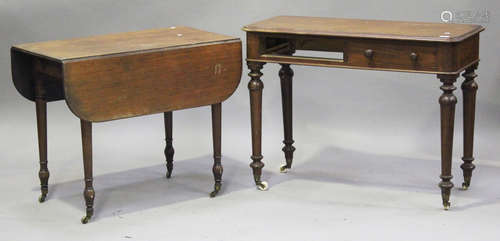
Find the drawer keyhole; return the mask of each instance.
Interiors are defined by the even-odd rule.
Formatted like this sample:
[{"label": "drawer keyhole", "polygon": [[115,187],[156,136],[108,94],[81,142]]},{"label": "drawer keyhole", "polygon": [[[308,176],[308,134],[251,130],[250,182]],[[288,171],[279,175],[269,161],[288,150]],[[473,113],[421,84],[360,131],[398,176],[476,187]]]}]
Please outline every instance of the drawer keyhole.
[{"label": "drawer keyhole", "polygon": [[412,62],[416,62],[418,58],[418,54],[414,52],[413,51],[410,55],[410,60],[411,58]]},{"label": "drawer keyhole", "polygon": [[373,57],[374,51],[372,49],[368,49],[364,51],[365,58],[366,56],[368,59],[372,59]]}]

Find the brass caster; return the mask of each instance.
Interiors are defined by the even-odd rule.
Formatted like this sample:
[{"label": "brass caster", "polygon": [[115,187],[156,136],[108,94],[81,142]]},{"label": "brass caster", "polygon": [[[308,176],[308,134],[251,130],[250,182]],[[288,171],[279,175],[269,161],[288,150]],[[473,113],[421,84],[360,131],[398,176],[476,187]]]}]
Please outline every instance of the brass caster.
[{"label": "brass caster", "polygon": [[39,203],[43,203],[46,199],[46,194],[41,194],[38,199]]},{"label": "brass caster", "polygon": [[83,224],[87,224],[91,218],[91,216],[87,216],[89,215],[85,216],[81,219],[81,223]]},{"label": "brass caster", "polygon": [[217,195],[221,188],[221,187],[220,183],[219,185],[216,184],[213,191],[210,193],[210,197],[213,198]]},{"label": "brass caster", "polygon": [[215,190],[210,193],[210,198],[212,198],[216,197],[217,193],[218,195],[218,190]]},{"label": "brass caster", "polygon": [[443,206],[445,211],[448,211],[451,205],[449,201],[448,203],[444,203]]},{"label": "brass caster", "polygon": [[289,169],[289,167],[288,169],[286,165],[282,165],[281,167],[280,165],[280,172],[283,173],[287,173]]},{"label": "brass caster", "polygon": [[168,179],[172,178],[171,177],[171,172],[168,172],[167,170],[166,177]]},{"label": "brass caster", "polygon": [[268,183],[264,181],[262,181],[257,184],[257,188],[262,191],[264,191],[268,190]]},{"label": "brass caster", "polygon": [[462,190],[468,190],[469,186],[470,185],[464,182],[462,184]]}]

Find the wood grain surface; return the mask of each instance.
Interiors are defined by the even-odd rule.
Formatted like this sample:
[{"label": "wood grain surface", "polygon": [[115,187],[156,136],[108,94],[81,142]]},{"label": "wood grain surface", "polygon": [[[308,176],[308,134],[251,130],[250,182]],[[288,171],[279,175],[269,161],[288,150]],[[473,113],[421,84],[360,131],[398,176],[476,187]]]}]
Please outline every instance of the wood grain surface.
[{"label": "wood grain surface", "polygon": [[[292,165],[294,148],[292,117],[292,85],[293,71],[289,65],[299,65],[410,72],[436,74],[443,84],[440,88],[443,92],[439,99],[441,116],[441,180],[440,184],[443,206],[446,211],[450,208],[450,194],[453,187],[452,177],[452,162],[455,107],[458,98],[452,93],[457,89],[454,84],[460,72],[464,71],[465,81],[462,85],[464,99],[463,103],[464,127],[464,153],[462,165],[464,180],[461,188],[466,189],[470,186],[472,172],[475,168],[473,150],[476,93],[478,86],[474,79],[478,76],[475,72],[479,59],[479,35],[484,28],[477,25],[467,25],[367,20],[280,16],[243,27],[247,32],[247,61],[250,79],[249,83],[252,143],[252,167],[256,184],[261,184],[263,162],[262,147],[262,94],[263,86],[261,70],[266,63],[278,63],[282,66],[279,73],[281,83],[284,135],[284,150],[286,164],[281,166],[280,171],[285,173]],[[330,55],[317,56],[318,52],[325,52]],[[311,52],[305,54],[303,50]]]},{"label": "wood grain surface", "polygon": [[[259,62],[332,67],[377,70],[412,72],[439,74],[457,74],[469,66],[479,61],[479,32],[459,42],[437,42],[394,39],[395,40],[360,37],[338,37],[311,35],[302,35],[287,33],[247,32],[247,61]],[[291,50],[309,50],[327,52],[337,52],[342,54],[342,58],[331,58],[292,54],[285,54]],[[366,51],[371,52],[371,57],[366,56]]]},{"label": "wood grain surface", "polygon": [[219,103],[228,98],[235,90],[241,78],[242,64],[241,41],[237,38],[208,32],[187,27],[168,28],[125,33],[103,35],[99,36],[66,40],[16,45],[11,48],[12,73],[14,85],[23,96],[31,100],[35,99],[33,88],[35,82],[39,82],[40,88],[44,94],[40,97],[45,101],[53,101],[65,99],[69,107],[77,117],[85,121],[94,122],[105,121],[142,115],[158,113]]},{"label": "wood grain surface", "polygon": [[131,32],[110,34],[64,40],[60,40],[14,45],[13,48],[36,55],[51,59],[60,61],[78,58],[94,57],[114,54],[129,53],[136,51],[151,51],[157,49],[183,46],[229,40],[234,40],[238,38],[229,36],[213,33],[182,26],[156,29]]},{"label": "wood grain surface", "polygon": [[65,62],[64,67],[64,87],[66,102],[75,115],[87,121],[96,122],[164,112],[219,103],[228,98],[236,89],[240,81],[242,68],[241,40],[236,41],[185,48],[120,56],[112,56]]},{"label": "wood grain surface", "polygon": [[415,22],[376,20],[348,19],[316,17],[286,16],[278,16],[242,27],[244,31],[251,32],[257,32],[280,33],[310,35],[353,37],[412,40],[446,42],[455,42],[460,41],[485,29],[481,25],[462,24]]}]

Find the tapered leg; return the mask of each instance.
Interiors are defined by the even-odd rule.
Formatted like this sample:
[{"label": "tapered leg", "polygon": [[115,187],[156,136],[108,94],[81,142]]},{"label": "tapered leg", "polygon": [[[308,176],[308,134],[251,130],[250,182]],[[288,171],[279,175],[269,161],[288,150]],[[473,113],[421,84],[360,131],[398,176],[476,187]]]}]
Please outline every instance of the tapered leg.
[{"label": "tapered leg", "polygon": [[247,64],[250,70],[249,76],[251,77],[248,87],[250,95],[251,115],[252,148],[252,154],[251,159],[253,160],[250,165],[253,170],[254,179],[257,186],[260,190],[267,190],[267,183],[261,180],[262,168],[264,167],[264,163],[261,161],[263,157],[261,153],[262,119],[262,91],[264,86],[261,80],[262,72],[260,71],[263,67],[264,63],[254,62],[248,62]]},{"label": "tapered leg", "polygon": [[92,170],[93,172],[92,163],[92,123],[81,119],[81,124],[82,146],[83,154],[84,174],[85,186],[83,194],[85,200],[86,208],[86,215],[81,220],[82,223],[85,224],[89,221],[93,214],[94,213],[93,204],[95,196],[95,192],[93,188],[93,175]]},{"label": "tapered leg", "polygon": [[47,103],[42,98],[34,100],[36,104],[37,126],[38,136],[39,158],[40,169],[39,172],[39,176],[41,188],[41,195],[38,200],[40,202],[44,202],[48,193],[48,187],[49,171],[47,165],[48,164],[47,157],[47,115],[46,111]]},{"label": "tapered leg", "polygon": [[451,172],[452,162],[453,132],[454,126],[455,107],[457,99],[453,92],[456,88],[454,84],[459,74],[453,74],[449,75],[443,74],[438,74],[437,76],[443,84],[440,88],[443,92],[439,99],[440,106],[441,126],[441,167],[442,171],[440,177],[442,180],[439,184],[442,194],[443,205],[445,210],[448,210],[450,206],[450,194],[453,183],[451,182],[452,176]]},{"label": "tapered leg", "polygon": [[173,163],[174,149],[172,143],[173,139],[172,138],[172,131],[173,127],[172,120],[172,112],[165,112],[164,115],[165,134],[166,140],[166,146],[164,152],[166,159],[166,164],[167,170],[166,177],[170,179],[171,175],[173,168]]},{"label": "tapered leg", "polygon": [[215,197],[221,188],[221,184],[223,171],[223,167],[221,163],[221,103],[211,105],[212,117],[212,125],[213,147],[213,158],[214,156],[213,173],[215,182],[214,189],[211,193],[209,197]]},{"label": "tapered leg", "polygon": [[292,86],[293,70],[291,69],[289,64],[281,64],[281,68],[279,72],[279,76],[281,81],[282,109],[283,115],[284,135],[284,139],[283,143],[286,145],[282,149],[285,155],[286,164],[281,166],[280,171],[283,172],[287,172],[287,170],[291,168],[293,159],[293,152],[295,151],[293,136],[292,113]]},{"label": "tapered leg", "polygon": [[476,94],[478,86],[474,79],[478,76],[474,73],[477,68],[477,64],[476,64],[466,69],[463,75],[465,79],[461,86],[463,93],[463,126],[464,150],[464,154],[462,158],[463,162],[461,166],[463,171],[464,181],[462,184],[462,187],[465,191],[470,185],[473,170],[475,169],[475,165],[472,162],[474,161],[473,152],[474,129],[475,115]]}]

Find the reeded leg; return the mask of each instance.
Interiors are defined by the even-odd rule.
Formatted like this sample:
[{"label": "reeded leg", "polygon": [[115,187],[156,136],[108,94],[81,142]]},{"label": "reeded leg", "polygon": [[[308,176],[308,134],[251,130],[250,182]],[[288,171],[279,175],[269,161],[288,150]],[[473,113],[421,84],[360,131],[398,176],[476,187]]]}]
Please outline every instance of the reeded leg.
[{"label": "reeded leg", "polygon": [[215,181],[214,190],[211,192],[210,197],[215,197],[220,190],[221,189],[221,185],[223,169],[221,162],[221,103],[211,105],[212,117],[212,124],[213,146],[213,150],[214,160],[213,169],[212,169]]},{"label": "reeded leg", "polygon": [[463,93],[463,126],[464,150],[464,154],[462,158],[463,162],[461,166],[463,171],[464,181],[462,184],[462,189],[466,190],[470,185],[472,175],[472,171],[475,169],[475,165],[472,162],[474,161],[473,152],[474,128],[475,114],[476,94],[478,87],[477,83],[473,80],[478,76],[474,73],[477,68],[477,64],[476,64],[466,69],[464,74],[465,80],[461,86]]},{"label": "reeded leg", "polygon": [[86,215],[81,220],[82,223],[85,224],[89,221],[93,214],[94,210],[93,205],[95,194],[93,187],[92,159],[92,123],[81,119],[81,124],[82,146],[83,154],[84,174],[85,186],[83,194],[85,200],[86,208]]},{"label": "reeded leg", "polygon": [[173,168],[173,163],[174,149],[172,143],[173,139],[172,138],[173,121],[172,120],[172,112],[165,112],[164,115],[165,134],[166,140],[166,146],[164,152],[166,159],[166,165],[167,169],[166,178],[170,178]]},{"label": "reeded leg", "polygon": [[250,70],[249,76],[251,77],[248,87],[250,94],[251,116],[252,147],[252,154],[251,158],[253,161],[250,165],[253,170],[254,179],[258,189],[263,190],[267,190],[268,184],[261,180],[262,168],[264,167],[264,163],[261,161],[263,157],[261,153],[262,119],[262,92],[264,85],[260,78],[262,76],[262,72],[260,71],[263,67],[264,63],[254,62],[248,62],[247,64]]},{"label": "reeded leg", "polygon": [[459,74],[450,75],[442,74],[438,74],[437,76],[443,84],[440,88],[444,93],[439,97],[441,121],[441,167],[442,171],[440,177],[442,180],[439,184],[442,194],[443,205],[445,210],[448,210],[450,206],[450,194],[453,183],[451,182],[452,176],[451,172],[452,162],[453,132],[454,126],[455,107],[457,99],[453,92],[456,88],[454,83]]},{"label": "reeded leg", "polygon": [[49,171],[47,165],[48,164],[47,157],[47,118],[46,109],[47,103],[42,99],[37,98],[35,102],[36,102],[37,127],[38,135],[39,159],[40,168],[39,172],[39,176],[41,188],[41,194],[39,198],[39,202],[44,202],[48,193],[48,187]]},{"label": "reeded leg", "polygon": [[291,69],[289,64],[281,64],[281,68],[279,72],[279,76],[281,81],[282,109],[283,115],[284,135],[284,139],[283,143],[286,145],[282,149],[285,155],[286,164],[281,166],[280,171],[284,173],[291,168],[293,159],[293,152],[295,151],[293,136],[292,113],[292,88],[293,70]]}]

